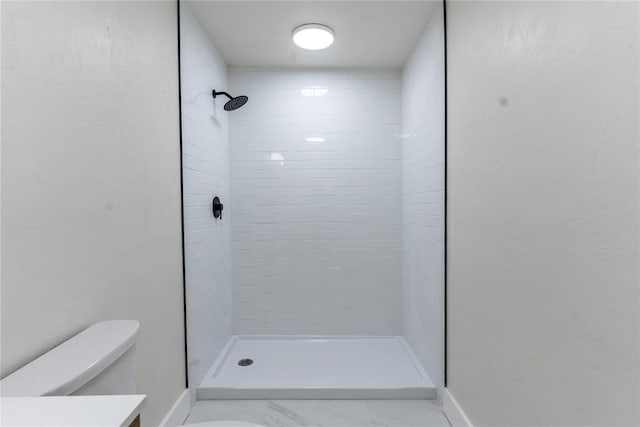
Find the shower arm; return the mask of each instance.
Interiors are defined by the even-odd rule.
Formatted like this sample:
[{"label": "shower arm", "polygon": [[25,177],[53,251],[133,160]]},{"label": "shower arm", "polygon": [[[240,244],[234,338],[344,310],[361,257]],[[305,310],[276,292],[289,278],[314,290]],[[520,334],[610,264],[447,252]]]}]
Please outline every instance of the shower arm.
[{"label": "shower arm", "polygon": [[222,91],[220,91],[212,90],[212,95],[214,99],[218,96],[216,95],[224,95],[230,99],[230,100],[234,98],[226,92]]}]

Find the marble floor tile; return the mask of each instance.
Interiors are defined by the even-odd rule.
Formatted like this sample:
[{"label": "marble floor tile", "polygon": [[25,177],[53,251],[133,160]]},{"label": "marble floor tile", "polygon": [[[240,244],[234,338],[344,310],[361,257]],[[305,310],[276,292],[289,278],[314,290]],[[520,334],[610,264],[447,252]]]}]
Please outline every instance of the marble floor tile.
[{"label": "marble floor tile", "polygon": [[440,406],[433,401],[425,400],[369,400],[367,403],[373,426],[396,427],[448,427],[450,426]]},{"label": "marble floor tile", "polygon": [[232,420],[250,422],[258,424],[263,424],[267,408],[267,401],[261,400],[205,400],[203,401],[197,401],[191,410],[189,415],[184,423],[193,423],[211,421]]},{"label": "marble floor tile", "polygon": [[226,420],[246,421],[270,427],[451,427],[437,402],[428,400],[249,400],[209,400],[211,401],[197,401],[185,423]]},{"label": "marble floor tile", "polygon": [[266,427],[293,427],[297,426],[332,427],[371,427],[371,422],[366,401],[360,400],[283,400],[279,401],[269,401],[265,423]]}]

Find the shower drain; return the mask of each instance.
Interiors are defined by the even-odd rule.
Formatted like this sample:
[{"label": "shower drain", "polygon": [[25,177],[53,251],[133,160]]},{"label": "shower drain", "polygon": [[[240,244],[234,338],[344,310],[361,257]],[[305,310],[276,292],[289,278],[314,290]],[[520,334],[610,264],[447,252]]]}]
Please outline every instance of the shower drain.
[{"label": "shower drain", "polygon": [[253,364],[253,360],[248,358],[246,358],[238,361],[238,365],[241,366],[249,366]]}]

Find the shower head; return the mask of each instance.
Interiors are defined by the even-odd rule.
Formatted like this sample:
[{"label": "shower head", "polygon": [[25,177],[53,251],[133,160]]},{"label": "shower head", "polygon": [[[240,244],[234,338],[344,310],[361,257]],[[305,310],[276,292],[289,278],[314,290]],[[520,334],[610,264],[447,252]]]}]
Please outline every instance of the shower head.
[{"label": "shower head", "polygon": [[225,111],[232,111],[237,109],[243,106],[248,101],[248,97],[243,95],[242,96],[234,97],[230,96],[228,93],[220,91],[220,92],[213,90],[212,95],[214,99],[219,95],[224,95],[229,98],[229,101],[225,103],[224,108]]},{"label": "shower head", "polygon": [[241,107],[248,101],[248,97],[246,96],[239,96],[231,99],[226,103],[225,102],[224,109],[227,111],[232,111],[237,109]]}]

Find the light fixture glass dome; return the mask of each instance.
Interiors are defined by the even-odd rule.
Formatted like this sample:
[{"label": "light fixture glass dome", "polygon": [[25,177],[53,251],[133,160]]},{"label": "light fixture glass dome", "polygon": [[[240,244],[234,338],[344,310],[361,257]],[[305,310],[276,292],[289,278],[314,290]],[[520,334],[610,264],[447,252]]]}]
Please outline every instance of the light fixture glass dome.
[{"label": "light fixture glass dome", "polygon": [[309,50],[318,50],[325,49],[334,43],[334,32],[330,27],[319,24],[305,24],[295,28],[293,31],[292,36],[294,43],[301,48]]}]

